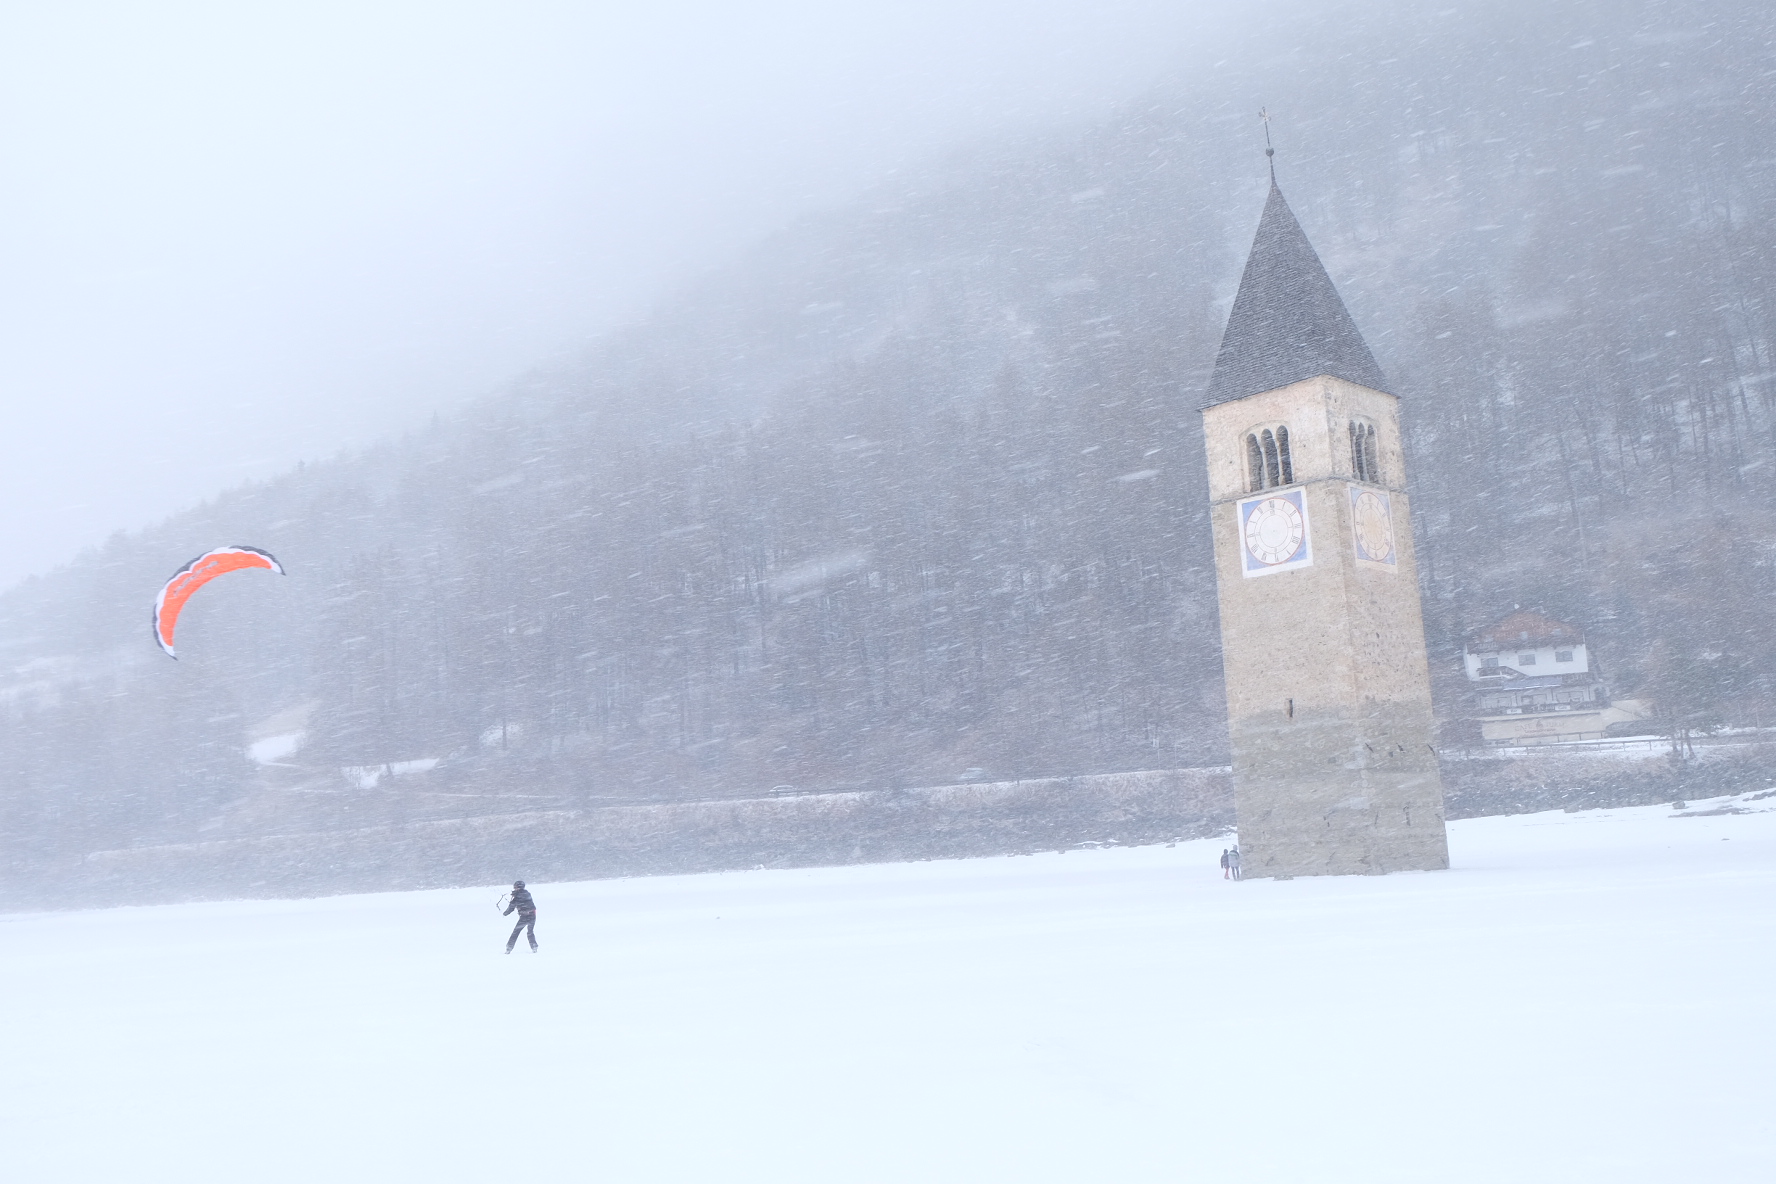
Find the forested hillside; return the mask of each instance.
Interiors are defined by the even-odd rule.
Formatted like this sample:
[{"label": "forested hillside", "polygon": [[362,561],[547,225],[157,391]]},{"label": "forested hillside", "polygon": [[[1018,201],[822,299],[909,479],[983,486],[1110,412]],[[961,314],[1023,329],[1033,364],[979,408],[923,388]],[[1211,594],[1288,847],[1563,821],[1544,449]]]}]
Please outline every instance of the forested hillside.
[{"label": "forested hillside", "polygon": [[[1479,13],[1365,6],[1265,24],[1189,63],[1105,125],[982,146],[782,232],[643,324],[402,440],[231,493],[0,598],[0,827],[12,866],[109,847],[507,810],[518,804],[736,796],[781,786],[870,788],[1221,763],[1223,702],[1197,406],[1267,184],[1255,110],[1275,111],[1279,180],[1402,399],[1434,672],[1452,737],[1462,711],[1457,655],[1466,632],[1532,603],[1587,629],[1615,685],[1701,722],[1768,717],[1776,655],[1776,129],[1776,10],[1747,0],[1709,2],[1502,4]],[[145,625],[154,589],[191,554],[236,541],[275,551],[290,576],[245,573],[204,590],[186,612],[178,664],[155,651]]]}]

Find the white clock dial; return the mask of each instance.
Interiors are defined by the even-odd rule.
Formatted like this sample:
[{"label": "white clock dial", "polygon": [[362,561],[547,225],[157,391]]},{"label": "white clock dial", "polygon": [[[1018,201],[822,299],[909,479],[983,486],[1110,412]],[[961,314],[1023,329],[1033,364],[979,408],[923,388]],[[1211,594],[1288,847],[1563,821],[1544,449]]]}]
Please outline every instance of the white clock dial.
[{"label": "white clock dial", "polygon": [[1305,537],[1305,526],[1301,512],[1291,501],[1283,498],[1267,498],[1253,508],[1247,518],[1244,533],[1244,544],[1253,558],[1264,564],[1271,565],[1282,563],[1297,554]]},{"label": "white clock dial", "polygon": [[1382,495],[1370,490],[1352,491],[1353,526],[1358,550],[1358,558],[1374,562],[1389,564],[1394,563],[1394,539],[1390,505]]}]

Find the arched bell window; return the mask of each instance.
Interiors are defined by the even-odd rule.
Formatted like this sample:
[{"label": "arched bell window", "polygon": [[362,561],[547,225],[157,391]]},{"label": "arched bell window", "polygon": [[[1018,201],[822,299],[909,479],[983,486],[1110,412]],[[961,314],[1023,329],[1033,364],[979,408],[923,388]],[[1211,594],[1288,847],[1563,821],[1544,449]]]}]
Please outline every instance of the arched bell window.
[{"label": "arched bell window", "polygon": [[1255,492],[1260,490],[1294,484],[1288,429],[1285,425],[1252,429],[1245,438],[1249,490]]},{"label": "arched bell window", "polygon": [[1382,482],[1379,462],[1376,427],[1365,420],[1353,420],[1348,424],[1352,475],[1357,481],[1378,484]]}]

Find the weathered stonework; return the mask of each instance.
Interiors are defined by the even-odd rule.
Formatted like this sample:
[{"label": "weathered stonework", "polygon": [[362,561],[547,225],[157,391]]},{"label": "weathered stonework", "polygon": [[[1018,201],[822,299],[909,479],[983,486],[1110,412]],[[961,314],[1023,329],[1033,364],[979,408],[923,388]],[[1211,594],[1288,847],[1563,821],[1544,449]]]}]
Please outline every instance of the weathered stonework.
[{"label": "weathered stonework", "polygon": [[[1203,410],[1240,843],[1247,875],[1367,874],[1448,867],[1442,793],[1436,757],[1429,677],[1395,396],[1322,374]],[[1294,481],[1273,493],[1302,492],[1312,561],[1304,566],[1247,576],[1238,504],[1252,495],[1245,438],[1255,426],[1287,425]],[[1384,495],[1391,511],[1394,563],[1360,561],[1352,506],[1364,490]],[[1375,425],[1379,471],[1358,482],[1348,440],[1353,418]]]}]

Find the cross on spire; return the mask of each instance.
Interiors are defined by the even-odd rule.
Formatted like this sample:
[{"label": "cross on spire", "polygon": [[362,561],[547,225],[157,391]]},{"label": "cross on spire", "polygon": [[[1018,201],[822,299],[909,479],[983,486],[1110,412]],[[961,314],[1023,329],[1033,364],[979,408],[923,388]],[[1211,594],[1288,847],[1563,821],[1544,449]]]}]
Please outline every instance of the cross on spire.
[{"label": "cross on spire", "polygon": [[1271,141],[1270,129],[1271,117],[1267,107],[1260,109],[1258,115],[1263,124],[1266,144],[1265,154],[1269,164],[1272,183],[1275,184],[1274,151]]}]

